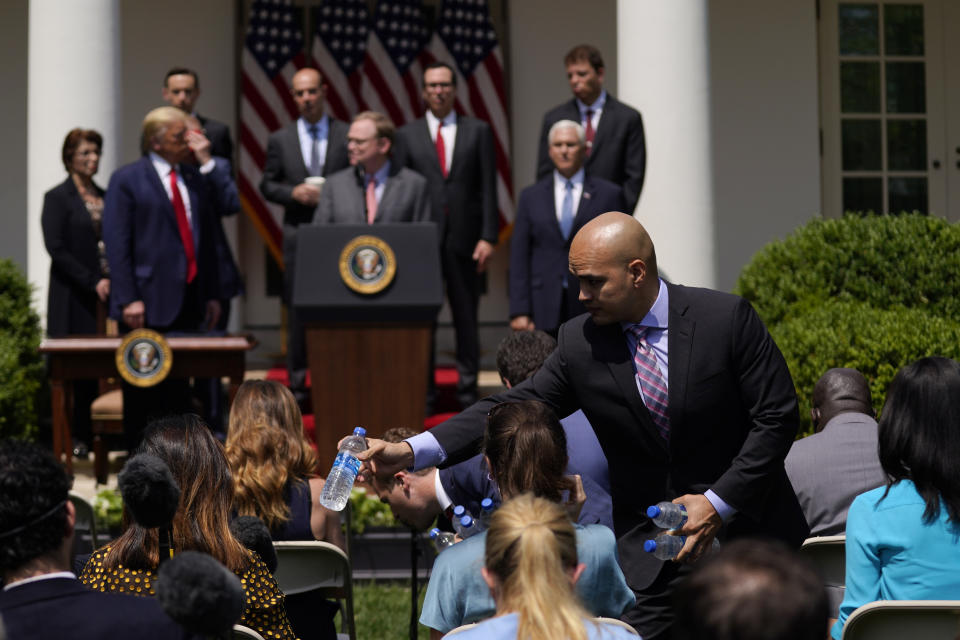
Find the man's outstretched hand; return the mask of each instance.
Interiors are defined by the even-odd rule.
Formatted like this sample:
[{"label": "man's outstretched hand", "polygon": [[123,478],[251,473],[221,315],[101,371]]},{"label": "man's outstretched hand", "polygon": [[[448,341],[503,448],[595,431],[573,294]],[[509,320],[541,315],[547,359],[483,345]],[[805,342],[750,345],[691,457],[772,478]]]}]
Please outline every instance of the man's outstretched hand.
[{"label": "man's outstretched hand", "polygon": [[702,494],[693,495],[689,494],[675,499],[672,503],[684,505],[687,511],[688,521],[674,533],[688,537],[686,543],[677,556],[676,561],[692,563],[696,561],[705,553],[711,549],[713,539],[722,526],[722,519],[708,499]]},{"label": "man's outstretched hand", "polygon": [[[406,442],[390,443],[380,439],[372,438],[367,438],[368,449],[356,455],[362,463],[358,479],[362,481],[371,482],[374,477],[383,478],[392,476],[395,472],[414,466],[414,454],[412,448]],[[342,439],[338,446],[342,444]]]}]

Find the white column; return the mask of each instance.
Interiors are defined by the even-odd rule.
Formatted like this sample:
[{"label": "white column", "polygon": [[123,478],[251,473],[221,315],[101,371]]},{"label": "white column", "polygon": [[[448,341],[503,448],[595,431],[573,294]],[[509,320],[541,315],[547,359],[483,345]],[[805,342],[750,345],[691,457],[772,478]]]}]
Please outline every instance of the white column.
[{"label": "white column", "polygon": [[29,13],[27,140],[28,278],[35,286],[35,307],[45,320],[49,265],[49,258],[44,245],[40,220],[44,193],[64,180],[67,176],[61,160],[62,145],[67,132],[74,127],[91,128],[100,132],[104,140],[104,148],[96,181],[104,188],[119,159],[120,140],[119,113],[119,0],[30,0]]},{"label": "white column", "polygon": [[647,159],[645,183],[635,215],[649,231],[655,243],[660,271],[674,282],[707,287],[716,286],[715,207],[713,201],[711,150],[708,0],[618,0],[618,75],[617,97],[641,111],[645,127]]}]

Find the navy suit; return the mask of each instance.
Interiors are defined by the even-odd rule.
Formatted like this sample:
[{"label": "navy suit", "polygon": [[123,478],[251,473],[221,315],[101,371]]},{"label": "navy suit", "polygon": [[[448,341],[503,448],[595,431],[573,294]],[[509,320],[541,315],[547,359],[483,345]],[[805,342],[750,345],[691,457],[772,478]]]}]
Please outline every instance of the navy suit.
[{"label": "navy suit", "polygon": [[75,579],[60,577],[40,580],[0,592],[0,614],[8,640],[60,640],[67,638],[74,640],[126,640],[130,638],[141,640],[174,640],[194,637],[169,618],[155,599],[128,595],[99,593],[88,588]]},{"label": "navy suit", "polygon": [[555,332],[561,323],[586,311],[578,300],[579,282],[569,271],[568,256],[570,242],[580,228],[590,220],[606,211],[623,211],[624,203],[620,187],[600,178],[586,176],[571,232],[568,238],[564,238],[557,217],[554,186],[554,173],[523,190],[518,201],[517,213],[511,240],[509,282],[510,316],[532,316],[537,329]]},{"label": "navy suit", "polygon": [[[640,113],[607,93],[607,97],[599,122],[590,155],[586,158],[585,167],[588,174],[608,180],[622,187],[627,213],[632,213],[639,199],[644,179],[646,159],[644,130]],[[571,99],[546,113],[543,120],[538,154],[537,177],[541,178],[554,170],[548,154],[548,135],[550,127],[558,121],[568,119],[582,124],[581,115],[575,99]]]}]

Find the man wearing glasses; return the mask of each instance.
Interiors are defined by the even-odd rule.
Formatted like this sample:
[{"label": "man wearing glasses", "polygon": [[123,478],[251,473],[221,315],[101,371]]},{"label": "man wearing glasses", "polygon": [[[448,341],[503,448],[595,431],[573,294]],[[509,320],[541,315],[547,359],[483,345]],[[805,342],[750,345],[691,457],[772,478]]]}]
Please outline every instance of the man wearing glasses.
[{"label": "man wearing glasses", "polygon": [[[423,99],[427,106],[425,116],[401,128],[397,134],[397,161],[423,175],[428,182],[433,221],[438,225],[443,273],[456,336],[456,361],[458,373],[457,395],[461,406],[466,407],[477,401],[477,376],[479,365],[478,304],[480,292],[484,289],[484,273],[497,240],[499,220],[498,216],[494,143],[491,128],[484,122],[454,112],[456,97],[456,73],[450,65],[436,61],[425,68],[423,79]],[[433,379],[431,374],[428,396],[428,413],[432,413]]]},{"label": "man wearing glasses", "polygon": [[386,116],[378,112],[366,111],[357,115],[350,126],[347,137],[348,156],[351,167],[340,171],[329,177],[321,193],[314,217],[314,224],[372,224],[406,222],[429,222],[430,216],[426,180],[415,172],[390,160],[394,137],[394,125]]}]

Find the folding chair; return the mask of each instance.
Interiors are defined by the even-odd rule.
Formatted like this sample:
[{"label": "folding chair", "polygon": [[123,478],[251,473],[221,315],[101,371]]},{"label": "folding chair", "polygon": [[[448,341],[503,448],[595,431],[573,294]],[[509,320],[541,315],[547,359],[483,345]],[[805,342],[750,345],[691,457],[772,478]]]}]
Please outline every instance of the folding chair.
[{"label": "folding chair", "polygon": [[237,624],[233,626],[232,637],[233,640],[265,640],[261,634],[254,630],[245,626]]},{"label": "folding chair", "polygon": [[451,630],[444,635],[443,638],[447,638],[459,633],[470,629],[477,626],[477,623],[471,623],[462,625]]},{"label": "folding chair", "polygon": [[[68,497],[74,506],[76,514],[76,520],[75,529],[86,530],[90,532],[92,548],[90,551],[97,550],[100,546],[96,526],[94,509],[90,503],[80,495],[70,492]],[[80,550],[85,552],[87,550]]]},{"label": "folding chair", "polygon": [[845,535],[814,537],[805,540],[799,553],[812,563],[822,578],[827,591],[831,618],[838,617],[839,606],[843,599],[845,590]]},{"label": "folding chair", "polygon": [[288,595],[317,590],[323,597],[341,600],[341,632],[337,637],[356,640],[353,604],[352,577],[350,562],[346,554],[336,546],[326,542],[316,541],[279,541],[274,543],[278,564],[274,576],[281,590]]},{"label": "folding chair", "polygon": [[628,631],[633,635],[639,636],[639,634],[634,627],[633,627],[619,619],[607,617],[595,617],[591,620],[601,624],[607,624],[620,627]]},{"label": "folding chair", "polygon": [[907,600],[903,601],[881,601],[869,603],[858,608],[849,616],[844,627],[842,636],[842,640],[888,640],[908,638],[912,640],[952,640],[960,634],[960,600]]}]

